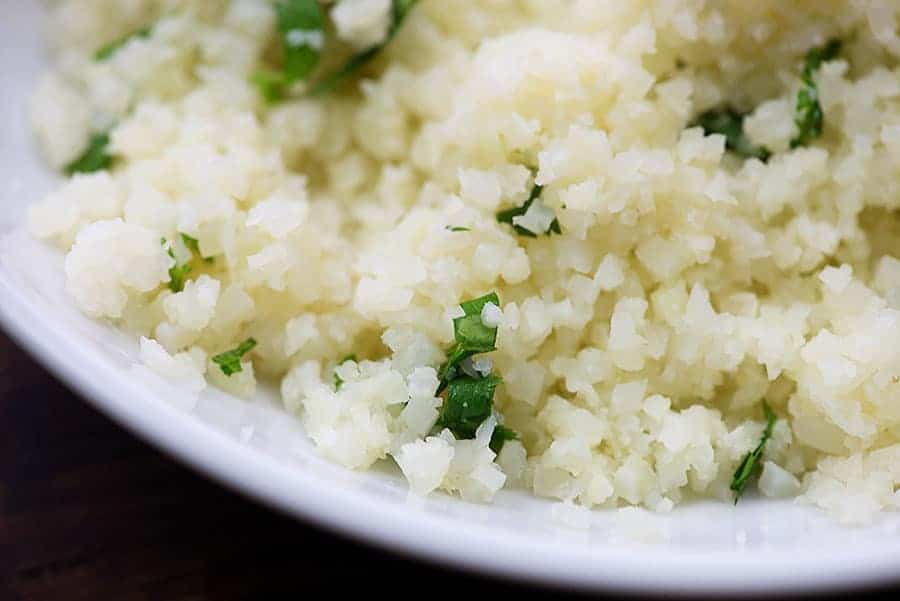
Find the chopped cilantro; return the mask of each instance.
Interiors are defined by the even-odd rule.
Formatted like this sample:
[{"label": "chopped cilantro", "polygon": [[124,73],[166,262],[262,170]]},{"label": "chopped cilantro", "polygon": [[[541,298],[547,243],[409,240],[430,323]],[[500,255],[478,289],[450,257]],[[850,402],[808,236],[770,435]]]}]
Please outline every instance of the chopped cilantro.
[{"label": "chopped cilantro", "polygon": [[705,135],[720,134],[725,136],[727,149],[744,158],[757,158],[765,163],[770,156],[769,151],[762,147],[754,146],[743,130],[743,122],[746,115],[729,108],[715,109],[705,112],[699,116],[696,123],[703,128]]},{"label": "chopped cilantro", "polygon": [[285,95],[285,89],[288,85],[284,73],[278,71],[260,70],[251,75],[251,81],[258,89],[264,100],[269,104],[274,104],[284,99]]},{"label": "chopped cilantro", "polygon": [[817,85],[814,78],[815,74],[823,63],[830,61],[837,57],[841,49],[842,44],[840,40],[832,39],[825,46],[812,48],[806,54],[804,68],[802,74],[802,86],[798,93],[795,111],[795,123],[799,131],[796,137],[791,140],[791,148],[805,145],[821,136],[824,124],[824,114],[819,99]]},{"label": "chopped cilantro", "polygon": [[[496,347],[497,328],[485,326],[481,319],[482,310],[489,303],[500,305],[498,294],[491,293],[459,304],[465,315],[454,319],[454,329],[455,343],[448,352],[446,361],[439,370],[440,383],[436,395],[446,390],[437,425],[449,429],[457,439],[470,439],[475,437],[477,429],[493,412],[493,398],[497,386],[502,380],[497,376],[461,375],[458,363],[475,354],[493,351]],[[506,440],[517,438],[516,432],[498,425],[492,434],[490,445],[497,453]]]},{"label": "chopped cilantro", "polygon": [[206,263],[210,263],[214,262],[214,257],[204,257],[199,248],[199,241],[195,238],[183,233],[180,233],[180,237],[185,247],[198,256]]},{"label": "chopped cilantro", "polygon": [[760,441],[756,447],[745,456],[734,473],[732,482],[730,488],[735,494],[734,504],[736,504],[743,493],[751,477],[757,470],[766,443],[771,437],[776,419],[775,415],[765,401],[763,401],[763,409],[767,422]]},{"label": "chopped cilantro", "polygon": [[179,264],[173,249],[168,243],[166,238],[162,238],[160,242],[167,250],[168,255],[176,262],[169,270],[168,273],[170,278],[168,286],[171,291],[176,293],[181,292],[184,288],[186,279],[192,270],[192,266],[188,263]]},{"label": "chopped cilantro", "polygon": [[361,69],[379,54],[397,34],[406,18],[418,0],[392,0],[390,29],[385,40],[377,45],[359,52],[350,57],[340,68],[317,81],[309,90],[309,95],[318,95],[329,92],[335,88],[343,81]]},{"label": "chopped cilantro", "polygon": [[283,55],[283,65],[280,71],[261,70],[255,73],[252,79],[267,102],[274,103],[284,98],[286,89],[298,81],[309,78],[319,63],[325,36],[325,18],[318,0],[282,0],[275,3],[276,25],[280,38]]},{"label": "chopped cilantro", "polygon": [[353,55],[337,70],[325,76],[318,81],[309,89],[308,94],[312,96],[322,95],[331,91],[341,83],[345,79],[351,76],[374,58],[379,53],[383,46],[379,45],[365,50]]},{"label": "chopped cilantro", "polygon": [[502,425],[498,424],[493,431],[489,446],[492,451],[496,454],[499,454],[503,447],[506,441],[519,440],[519,434],[515,431]]},{"label": "chopped cilantro", "polygon": [[[344,380],[335,371],[333,375],[334,379],[335,389],[336,391],[340,389],[344,383]],[[338,362],[338,366],[342,365],[350,361],[357,362],[357,357],[354,353],[345,357],[340,361]]]},{"label": "chopped cilantro", "polygon": [[471,231],[471,229],[467,227],[457,226],[449,226],[449,225],[445,227],[448,231],[455,232],[466,232]]},{"label": "chopped cilantro", "polygon": [[[522,206],[505,210],[497,213],[496,217],[498,222],[510,224],[519,235],[534,238],[538,237],[535,233],[525,228],[514,224],[514,218],[525,214],[536,199],[537,200],[541,195],[543,190],[542,186],[535,184],[532,189],[528,199]],[[554,218],[546,235],[558,234],[562,233],[560,225],[557,219]]]},{"label": "chopped cilantro", "polygon": [[254,348],[258,344],[254,338],[249,338],[233,349],[214,356],[212,357],[212,361],[217,364],[226,376],[230,376],[243,370],[241,363],[243,356]]},{"label": "chopped cilantro", "polygon": [[107,132],[93,134],[88,143],[87,147],[79,157],[65,167],[64,170],[67,175],[72,175],[76,173],[89,173],[108,169],[112,164],[113,158],[108,152],[108,146],[111,138]]},{"label": "chopped cilantro", "polygon": [[443,403],[438,421],[438,425],[449,429],[459,439],[473,439],[479,425],[492,414],[493,402],[493,397],[496,387],[502,380],[498,377],[493,375],[482,378],[473,378],[466,376],[456,378],[449,382],[447,389],[447,396]]},{"label": "chopped cilantro", "polygon": [[484,306],[489,302],[499,306],[500,302],[497,294],[493,292],[482,297],[461,303],[460,307],[464,310],[464,315],[453,320],[455,343],[448,352],[446,361],[439,370],[439,378],[441,382],[438,392],[442,391],[452,379],[456,376],[458,364],[465,359],[475,354],[494,351],[496,342],[497,329],[486,326],[481,319],[481,313]]},{"label": "chopped cilantro", "polygon": [[152,26],[147,26],[124,36],[105,45],[97,50],[94,55],[94,60],[98,62],[104,61],[109,59],[119,50],[131,41],[140,38],[148,38],[152,32]]}]

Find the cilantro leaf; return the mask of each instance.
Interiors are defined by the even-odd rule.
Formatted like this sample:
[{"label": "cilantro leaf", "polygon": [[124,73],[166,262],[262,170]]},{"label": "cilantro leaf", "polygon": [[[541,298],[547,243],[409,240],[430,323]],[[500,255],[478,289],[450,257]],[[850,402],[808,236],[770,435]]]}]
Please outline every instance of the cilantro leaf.
[{"label": "cilantro leaf", "polygon": [[161,238],[160,242],[162,246],[167,247],[167,253],[175,262],[168,272],[170,278],[168,286],[171,291],[176,293],[181,292],[184,288],[185,282],[192,269],[190,263],[179,264],[173,249],[168,243],[166,238]]},{"label": "cilantro leaf", "polygon": [[254,348],[258,344],[254,338],[249,338],[233,349],[214,356],[212,357],[212,361],[217,364],[226,376],[230,376],[243,370],[241,363],[243,356]]},{"label": "cilantro leaf", "polygon": [[497,328],[488,327],[481,321],[481,313],[485,305],[489,302],[499,306],[500,302],[497,294],[493,292],[482,297],[464,302],[460,304],[465,315],[453,319],[455,343],[447,353],[447,359],[440,369],[438,375],[441,383],[438,389],[438,393],[443,390],[456,374],[458,364],[465,359],[477,353],[491,352],[496,349]]},{"label": "cilantro leaf", "polygon": [[705,112],[697,118],[696,124],[703,128],[705,135],[716,134],[721,134],[725,136],[727,149],[744,158],[757,158],[765,163],[770,157],[769,151],[762,147],[754,146],[743,130],[743,122],[746,115],[729,108],[723,109],[713,109]]},{"label": "cilantro leaf", "polygon": [[325,18],[318,0],[281,0],[275,4],[276,18],[276,27],[280,37],[283,56],[283,65],[280,71],[261,70],[253,75],[252,82],[257,85],[261,94],[268,103],[273,103],[283,99],[286,93],[286,89],[298,81],[308,78],[318,66],[325,39]]},{"label": "cilantro leaf", "polygon": [[493,397],[496,387],[502,381],[499,377],[491,375],[483,378],[459,377],[449,382],[447,389],[447,397],[443,403],[438,421],[439,426],[449,429],[457,439],[469,439],[474,438],[479,425],[492,414],[493,402]]},{"label": "cilantro leaf", "polygon": [[370,48],[360,51],[352,56],[337,70],[323,77],[309,89],[308,94],[314,96],[330,92],[346,79],[361,69],[379,54],[397,34],[406,18],[419,0],[392,0],[391,15],[391,22],[387,37],[384,41]]},{"label": "cilantro leaf", "polygon": [[94,61],[101,62],[107,60],[132,40],[140,38],[147,39],[152,33],[152,26],[147,26],[128,34],[103,46],[96,51],[94,55]]},{"label": "cilantro leaf", "polygon": [[210,263],[214,262],[214,257],[204,257],[199,248],[199,241],[195,238],[183,233],[179,234],[183,244],[194,254],[198,256],[206,263]]},{"label": "cilantro leaf", "polygon": [[64,172],[70,176],[76,173],[90,173],[107,169],[113,164],[113,157],[108,152],[108,146],[110,142],[110,135],[106,132],[92,134],[90,139],[86,148],[80,156],[64,168]]},{"label": "cilantro leaf", "polygon": [[[524,215],[536,199],[537,200],[541,195],[543,190],[542,186],[535,184],[532,189],[528,199],[522,206],[513,208],[498,212],[496,218],[499,223],[506,223],[512,226],[516,233],[523,236],[533,238],[537,238],[537,234],[525,228],[514,224],[514,218]],[[551,224],[549,229],[546,233],[547,237],[553,234],[561,234],[562,232],[558,219],[554,219]]]},{"label": "cilantro leaf", "polygon": [[791,148],[806,145],[822,135],[824,124],[824,113],[819,98],[817,85],[814,78],[815,74],[820,68],[823,63],[830,61],[837,57],[840,52],[842,45],[840,40],[832,39],[825,46],[812,48],[807,52],[802,77],[803,84],[798,93],[795,110],[795,123],[799,131],[796,137],[790,143]]},{"label": "cilantro leaf", "polygon": [[515,431],[503,425],[498,424],[494,430],[488,447],[496,454],[499,454],[506,442],[519,439],[519,434]]},{"label": "cilantro leaf", "polygon": [[[340,390],[344,383],[344,381],[335,371],[333,375],[334,378],[335,390]],[[343,358],[337,365],[339,366],[349,361],[358,362],[357,357],[354,353]]]},{"label": "cilantro leaf", "polygon": [[251,76],[251,81],[258,89],[261,95],[267,104],[274,104],[284,99],[285,95],[285,90],[289,85],[286,77],[284,73],[279,71],[259,70]]},{"label": "cilantro leaf", "polygon": [[736,504],[743,493],[751,477],[757,470],[765,445],[770,438],[777,418],[765,401],[763,401],[763,408],[767,423],[759,443],[754,449],[746,454],[734,473],[732,482],[730,488],[735,494],[734,504]]}]

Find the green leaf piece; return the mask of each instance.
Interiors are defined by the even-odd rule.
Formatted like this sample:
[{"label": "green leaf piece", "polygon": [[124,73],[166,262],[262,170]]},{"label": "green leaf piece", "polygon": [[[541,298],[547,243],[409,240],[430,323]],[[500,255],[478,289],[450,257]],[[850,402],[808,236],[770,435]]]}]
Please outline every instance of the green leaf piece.
[{"label": "green leaf piece", "polygon": [[765,401],[763,401],[763,408],[766,420],[766,425],[760,441],[756,448],[746,454],[734,473],[730,488],[735,494],[734,504],[736,504],[743,493],[750,479],[757,470],[767,441],[771,438],[774,426],[777,418],[774,413]]},{"label": "green leaf piece", "polygon": [[498,424],[494,430],[488,447],[496,454],[499,454],[506,442],[519,439],[519,434],[515,431],[503,425]]},{"label": "green leaf piece", "polygon": [[[498,212],[496,218],[499,223],[505,223],[511,225],[516,233],[522,236],[533,238],[539,237],[534,232],[513,223],[514,218],[524,215],[536,199],[540,197],[543,191],[543,187],[539,185],[535,184],[530,193],[529,197],[522,206],[513,208]],[[549,230],[546,233],[547,237],[553,234],[563,234],[558,219],[554,219],[551,223]]]},{"label": "green leaf piece", "polygon": [[803,85],[798,93],[795,110],[795,123],[798,129],[798,134],[790,143],[791,149],[807,145],[822,135],[824,127],[824,114],[820,101],[815,76],[821,65],[834,59],[839,55],[842,45],[840,40],[833,39],[823,46],[810,49],[807,53],[802,76]]},{"label": "green leaf piece", "polygon": [[387,37],[382,43],[354,54],[337,70],[323,77],[310,88],[307,93],[312,96],[322,95],[335,89],[345,80],[353,76],[375,58],[393,39],[399,31],[403,23],[419,0],[393,0],[391,12],[392,18]]},{"label": "green leaf piece", "polygon": [[497,328],[492,328],[484,324],[481,319],[481,313],[485,305],[490,302],[500,307],[499,295],[493,292],[479,298],[463,302],[460,306],[464,312],[464,316],[453,319],[455,343],[448,352],[447,359],[440,369],[438,375],[441,383],[438,389],[439,394],[456,375],[459,363],[477,353],[491,352],[496,349]]},{"label": "green leaf piece", "polygon": [[94,55],[94,61],[101,62],[107,60],[132,40],[141,38],[146,39],[152,34],[152,26],[146,26],[105,45],[97,50]]},{"label": "green leaf piece", "polygon": [[280,37],[283,59],[281,71],[261,70],[252,75],[251,81],[256,85],[266,102],[270,104],[283,100],[287,94],[287,89],[298,81],[308,79],[319,64],[325,40],[325,17],[321,6],[317,0],[282,0],[275,3],[276,27]]},{"label": "green leaf piece", "polygon": [[79,173],[91,173],[107,169],[111,167],[113,162],[113,158],[108,151],[108,146],[110,142],[110,137],[108,132],[94,133],[90,139],[86,148],[80,156],[64,168],[64,172],[69,176]]},{"label": "green leaf piece", "polygon": [[243,370],[241,363],[243,356],[257,346],[257,341],[253,338],[249,338],[233,349],[214,356],[212,357],[212,361],[217,364],[226,376],[230,376]]},{"label": "green leaf piece", "polygon": [[493,402],[493,396],[497,386],[502,380],[498,377],[493,375],[482,378],[460,377],[449,382],[447,389],[447,396],[442,406],[438,422],[439,427],[447,428],[459,439],[469,439],[474,438],[479,425],[492,414]]},{"label": "green leaf piece", "polygon": [[697,119],[696,124],[703,128],[705,135],[720,134],[725,136],[727,149],[739,156],[745,158],[756,158],[765,162],[771,157],[768,150],[762,147],[754,146],[743,130],[743,122],[746,115],[729,108],[723,109],[714,109],[701,114]]}]

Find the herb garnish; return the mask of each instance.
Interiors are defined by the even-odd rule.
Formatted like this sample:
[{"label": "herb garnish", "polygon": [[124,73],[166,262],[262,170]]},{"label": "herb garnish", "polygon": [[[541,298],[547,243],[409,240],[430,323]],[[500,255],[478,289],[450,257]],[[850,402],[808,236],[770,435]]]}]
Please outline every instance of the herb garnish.
[{"label": "herb garnish", "polygon": [[795,123],[799,131],[796,137],[791,140],[790,147],[794,148],[807,144],[821,136],[824,123],[824,114],[819,99],[817,86],[814,76],[823,63],[833,60],[840,52],[842,45],[840,40],[832,39],[825,46],[812,48],[807,52],[802,77],[803,84],[798,93],[795,111]]},{"label": "herb garnish", "polygon": [[[325,17],[318,0],[282,0],[276,4],[277,26],[281,39],[284,56],[284,65],[281,71],[265,70],[257,72],[252,79],[267,102],[272,103],[282,100],[290,86],[299,81],[310,79],[319,64],[325,41]],[[392,0],[390,28],[384,41],[374,46],[358,52],[350,57],[344,64],[335,70],[318,78],[307,91],[307,95],[319,95],[331,91],[343,81],[354,74],[376,57],[396,35],[407,16],[419,0]]]},{"label": "herb garnish", "polygon": [[274,103],[284,98],[287,89],[296,82],[309,78],[319,63],[325,38],[325,21],[323,12],[318,0],[281,0],[275,4],[276,24],[280,37],[283,56],[283,68],[279,71],[262,70],[256,73],[252,78],[267,102]]},{"label": "herb garnish", "polygon": [[[520,235],[533,238],[537,238],[537,234],[521,226],[514,224],[514,218],[524,215],[535,201],[540,198],[543,190],[542,186],[535,184],[532,189],[528,199],[522,206],[502,211],[497,213],[496,218],[498,222],[510,224],[516,232]],[[545,234],[549,236],[562,233],[558,219],[554,218],[550,225],[549,229]]]},{"label": "herb garnish", "polygon": [[740,113],[731,108],[713,109],[705,112],[697,118],[696,124],[703,128],[705,135],[716,134],[721,134],[725,136],[727,149],[744,158],[757,158],[763,162],[767,161],[770,156],[770,152],[766,148],[754,146],[743,130],[743,122],[746,114]]},{"label": "herb garnish", "polygon": [[[334,378],[335,390],[340,390],[344,383],[344,380],[340,377],[336,371],[335,371],[333,375]],[[354,353],[345,357],[340,361],[338,362],[337,366],[340,366],[350,361],[358,362],[357,357]]]},{"label": "herb garnish", "polygon": [[378,55],[394,38],[400,29],[404,21],[418,0],[392,0],[391,13],[391,24],[387,35],[384,41],[372,47],[359,52],[350,57],[343,66],[330,74],[323,77],[311,87],[308,93],[314,96],[329,92],[344,80],[362,68]]},{"label": "herb garnish", "polygon": [[152,26],[146,26],[109,43],[97,50],[94,55],[94,61],[101,62],[110,58],[119,50],[132,40],[140,38],[148,38],[152,32]]},{"label": "herb garnish", "polygon": [[449,226],[449,225],[444,228],[451,232],[466,232],[471,231],[471,229],[467,227],[459,226]]},{"label": "herb garnish", "polygon": [[192,270],[192,266],[188,263],[179,264],[176,256],[172,247],[168,242],[165,237],[160,239],[161,245],[166,249],[168,254],[176,263],[168,270],[169,278],[168,286],[171,291],[177,293],[183,291],[186,279]]},{"label": "herb garnish", "polygon": [[185,247],[198,256],[207,264],[214,262],[214,257],[204,257],[199,248],[199,241],[195,238],[183,233],[180,233],[180,237]]},{"label": "herb garnish", "polygon": [[447,353],[447,359],[440,369],[438,375],[440,382],[438,393],[440,393],[457,374],[459,363],[475,354],[495,351],[497,328],[488,327],[482,322],[481,315],[484,306],[489,302],[499,306],[500,302],[497,294],[493,292],[482,297],[459,304],[465,315],[453,319],[455,343]]},{"label": "herb garnish", "polygon": [[519,439],[519,434],[515,431],[499,423],[494,430],[488,447],[498,455],[506,442]]},{"label": "herb garnish", "polygon": [[214,356],[212,357],[212,361],[217,364],[225,375],[229,377],[235,373],[243,371],[241,363],[242,357],[257,345],[255,338],[249,338],[233,349]]},{"label": "herb garnish", "polygon": [[450,381],[447,387],[447,396],[442,405],[438,425],[450,429],[454,436],[460,439],[469,439],[474,438],[478,427],[491,415],[493,408],[493,397],[496,387],[502,380],[498,376],[490,375],[482,378],[474,378],[466,376],[459,377]]},{"label": "herb garnish", "polygon": [[732,482],[730,488],[735,494],[734,504],[736,504],[743,493],[751,477],[757,470],[766,443],[771,438],[775,422],[777,418],[765,401],[763,401],[763,409],[767,422],[760,441],[755,449],[747,453],[734,473]]},{"label": "herb garnish", "polygon": [[[500,306],[499,297],[495,292],[482,297],[460,303],[464,315],[453,320],[455,343],[447,353],[447,359],[438,372],[440,382],[436,395],[446,390],[437,425],[448,429],[459,439],[470,439],[475,437],[478,427],[493,413],[493,399],[496,388],[502,381],[500,377],[493,375],[462,375],[459,367],[460,363],[478,353],[490,352],[496,349],[497,328],[485,325],[481,318],[482,309],[489,303]],[[489,447],[497,454],[506,441],[519,438],[513,430],[497,425],[493,431]]]},{"label": "herb garnish", "polygon": [[88,143],[87,147],[80,156],[64,168],[64,172],[70,176],[76,173],[90,173],[107,169],[113,164],[113,157],[108,152],[108,146],[110,142],[110,137],[107,131],[93,134]]},{"label": "herb garnish", "polygon": [[199,249],[199,243],[197,239],[181,232],[179,235],[181,241],[191,254],[191,259],[185,262],[180,264],[172,246],[168,242],[165,237],[161,238],[161,244],[167,248],[168,255],[177,262],[169,270],[170,279],[168,285],[171,290],[176,293],[183,291],[187,277],[193,270],[192,262],[196,258],[200,258],[204,263],[209,264],[214,262],[214,257],[203,257]]}]

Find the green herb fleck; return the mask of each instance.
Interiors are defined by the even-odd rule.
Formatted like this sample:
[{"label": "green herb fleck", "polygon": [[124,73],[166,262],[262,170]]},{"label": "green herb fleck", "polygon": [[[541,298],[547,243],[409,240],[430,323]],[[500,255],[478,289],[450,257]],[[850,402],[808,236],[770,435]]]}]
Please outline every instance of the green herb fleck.
[{"label": "green herb fleck", "polygon": [[496,342],[497,329],[486,326],[481,319],[481,313],[485,305],[489,302],[499,306],[500,302],[497,294],[493,292],[482,297],[461,303],[460,307],[464,310],[464,315],[453,319],[455,343],[447,354],[447,359],[438,372],[441,383],[438,390],[439,394],[457,374],[459,363],[475,354],[494,351]]},{"label": "green herb fleck", "polygon": [[108,152],[108,146],[110,142],[110,135],[106,132],[92,134],[87,147],[79,157],[64,168],[64,172],[70,176],[76,173],[89,173],[108,169],[112,164],[113,158]]},{"label": "green herb fleck", "polygon": [[506,442],[519,439],[519,434],[515,431],[502,425],[498,424],[493,431],[489,445],[490,449],[496,454],[499,454]]},{"label": "green herb fleck", "polygon": [[802,86],[798,93],[795,111],[795,123],[799,131],[796,137],[790,141],[791,148],[805,145],[820,137],[823,131],[824,121],[824,113],[819,99],[817,86],[814,76],[824,62],[828,62],[836,58],[840,52],[842,45],[840,40],[832,39],[826,45],[810,49],[806,54],[804,68],[802,74]]},{"label": "green herb fleck", "polygon": [[254,348],[258,344],[254,338],[249,338],[234,349],[219,354],[212,357],[212,361],[217,364],[226,376],[230,376],[243,370],[241,363],[243,356]]},{"label": "green herb fleck", "polygon": [[[535,200],[541,196],[543,190],[542,186],[535,184],[532,189],[528,199],[522,206],[505,210],[496,214],[497,222],[511,224],[517,234],[532,238],[537,238],[536,234],[525,228],[514,224],[513,219],[526,213]],[[550,227],[546,235],[558,234],[562,233],[560,225],[556,218],[551,223]]]},{"label": "green herb fleck", "polygon": [[754,146],[743,130],[743,122],[746,115],[729,108],[715,109],[705,112],[698,117],[696,124],[702,127],[706,135],[715,134],[721,134],[725,136],[726,148],[739,156],[746,158],[756,158],[766,163],[770,156],[769,151],[762,147]]},{"label": "green herb fleck", "polygon": [[284,98],[287,89],[296,82],[309,78],[319,63],[325,35],[325,18],[318,0],[281,0],[275,4],[276,18],[276,25],[280,38],[283,55],[283,65],[280,71],[261,70],[253,75],[252,82],[256,84],[267,103],[274,103]]},{"label": "green herb fleck", "polygon": [[199,241],[195,238],[183,233],[180,233],[180,237],[184,245],[188,249],[194,254],[200,257],[205,263],[209,264],[214,262],[214,257],[204,257],[199,248]]},{"label": "green herb fleck", "polygon": [[377,56],[390,42],[395,37],[409,13],[419,0],[392,0],[391,23],[386,39],[377,45],[359,52],[350,57],[339,69],[325,76],[313,85],[308,92],[311,96],[320,95],[331,91],[342,82],[357,72]]},{"label": "green herb fleck", "polygon": [[[344,383],[344,381],[335,371],[333,375],[334,378],[335,390],[340,390]],[[354,353],[343,358],[337,365],[340,366],[348,362],[349,361],[358,362],[357,357]]]},{"label": "green herb fleck", "polygon": [[168,286],[171,291],[177,293],[183,291],[186,279],[192,270],[190,263],[179,264],[177,258],[171,245],[170,246],[165,238],[161,238],[160,242],[162,246],[166,248],[168,254],[176,263],[168,270],[169,278]]},{"label": "green herb fleck", "polygon": [[455,232],[466,232],[471,231],[471,229],[467,227],[459,226],[449,226],[449,225],[445,227],[448,231]]},{"label": "green herb fleck", "polygon": [[491,375],[483,378],[474,378],[465,376],[454,379],[448,383],[447,396],[442,405],[438,425],[450,429],[457,439],[469,439],[474,438],[479,425],[491,415],[493,404],[493,397],[496,387],[502,381],[499,377]]},{"label": "green herb fleck", "polygon": [[766,419],[766,425],[760,441],[756,448],[749,452],[743,459],[734,473],[732,482],[730,488],[735,494],[734,504],[736,504],[743,493],[751,477],[757,470],[766,443],[771,437],[776,419],[775,415],[765,401],[763,401],[763,409]]},{"label": "green herb fleck", "polygon": [[131,41],[135,39],[142,38],[146,39],[152,34],[152,26],[146,26],[105,45],[97,50],[94,55],[94,60],[98,62],[104,61],[110,58],[123,47]]}]

